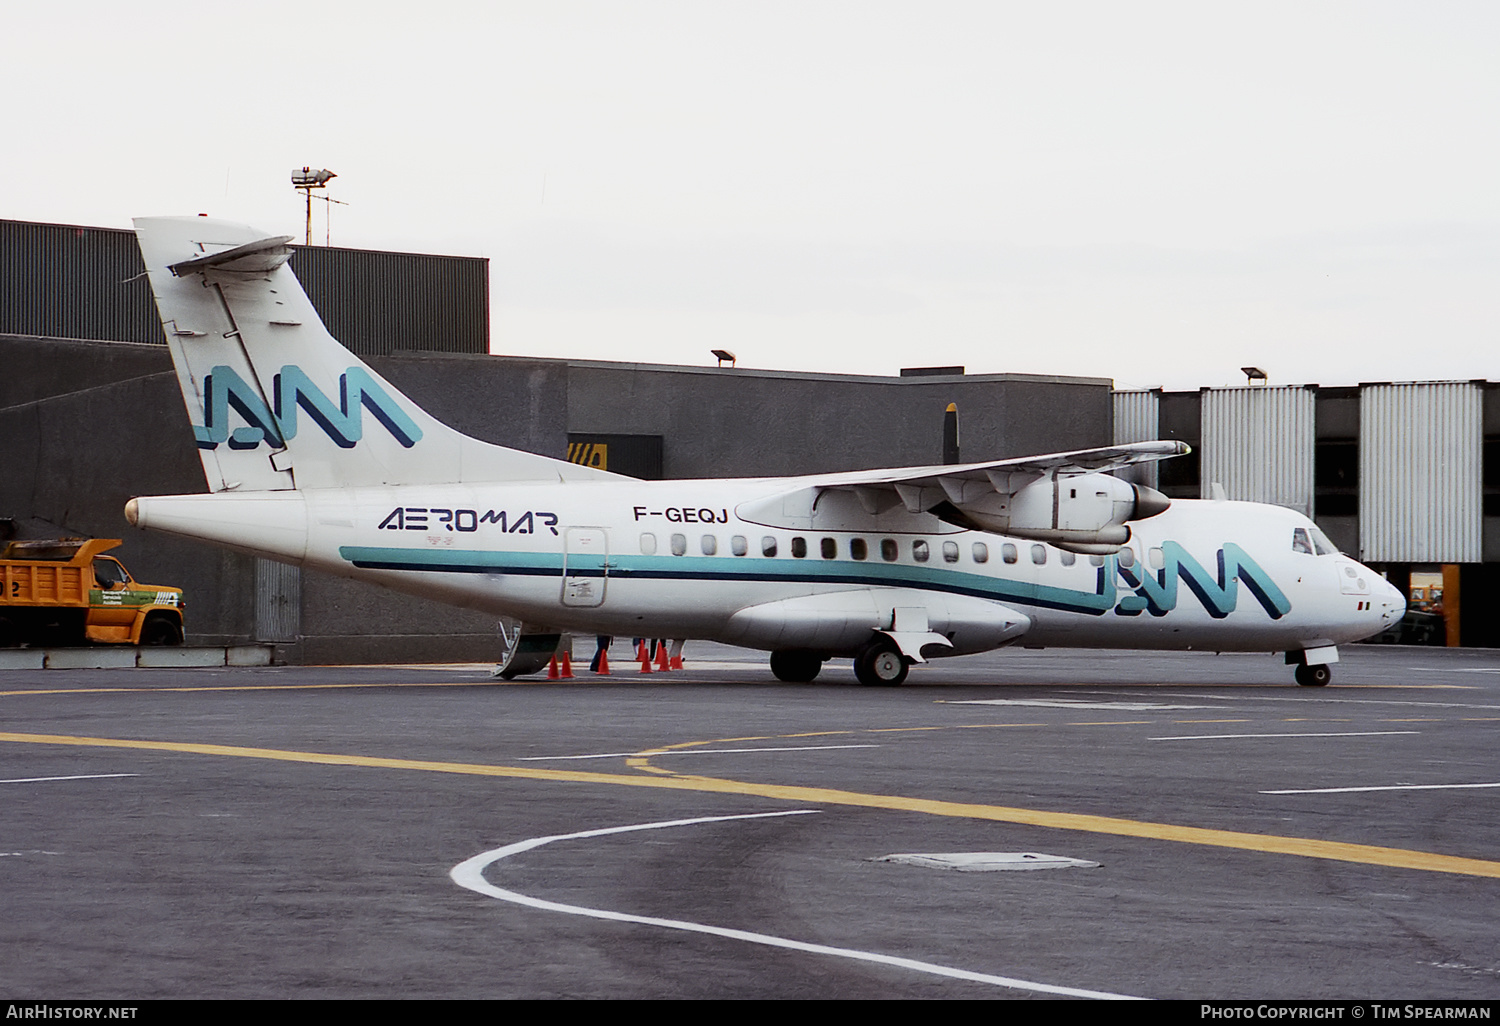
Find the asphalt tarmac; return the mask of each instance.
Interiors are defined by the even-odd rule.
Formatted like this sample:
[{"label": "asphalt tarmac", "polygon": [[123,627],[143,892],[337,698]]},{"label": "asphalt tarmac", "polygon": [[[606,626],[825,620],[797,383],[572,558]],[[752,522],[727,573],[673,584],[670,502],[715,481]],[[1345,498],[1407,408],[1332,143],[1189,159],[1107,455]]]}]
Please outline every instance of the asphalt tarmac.
[{"label": "asphalt tarmac", "polygon": [[[919,666],[903,688],[864,689],[840,663],[806,686],[776,683],[760,654],[690,643],[686,670],[642,676],[617,645],[613,676],[500,682],[477,666],[5,671],[0,684],[0,992],[22,999],[285,998],[1037,998],[1092,995],[1190,999],[1452,999],[1485,1003],[1500,997],[1500,756],[1500,652],[1347,646],[1330,688],[1298,688],[1278,656],[1007,651]],[[1098,865],[971,872],[878,860],[907,853],[1032,853]]]}]

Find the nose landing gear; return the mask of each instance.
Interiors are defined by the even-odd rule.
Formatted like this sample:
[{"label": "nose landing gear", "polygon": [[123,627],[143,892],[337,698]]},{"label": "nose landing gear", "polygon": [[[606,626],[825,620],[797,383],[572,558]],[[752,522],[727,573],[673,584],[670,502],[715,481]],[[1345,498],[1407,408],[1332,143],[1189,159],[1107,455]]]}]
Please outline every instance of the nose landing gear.
[{"label": "nose landing gear", "polygon": [[1326,664],[1311,665],[1305,664],[1296,665],[1294,676],[1297,683],[1302,686],[1313,687],[1325,686],[1331,682],[1331,668]]}]

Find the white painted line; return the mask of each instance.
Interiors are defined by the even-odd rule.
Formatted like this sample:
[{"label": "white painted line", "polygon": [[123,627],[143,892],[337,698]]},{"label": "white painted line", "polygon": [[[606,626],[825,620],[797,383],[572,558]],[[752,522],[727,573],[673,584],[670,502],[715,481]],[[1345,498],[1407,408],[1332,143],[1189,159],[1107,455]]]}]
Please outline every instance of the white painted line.
[{"label": "white painted line", "polygon": [[964,872],[1023,871],[1062,868],[1101,868],[1099,862],[1032,852],[965,852],[961,853],[899,853],[870,859],[869,861],[905,864],[928,868],[948,869]]},{"label": "white painted line", "polygon": [[1340,793],[1414,790],[1500,788],[1500,783],[1472,783],[1468,784],[1440,784],[1418,785],[1409,784],[1376,786],[1363,786],[1309,789],[1266,790],[1258,793],[1277,795]]},{"label": "white painted line", "polygon": [[139,776],[135,773],[117,773],[113,774],[102,774],[24,778],[17,778],[0,780],[0,784],[76,780],[117,778]]},{"label": "white painted line", "polygon": [[722,749],[696,749],[665,751],[656,750],[564,756],[542,757],[522,757],[515,761],[550,761],[581,760],[628,757],[658,757],[670,755],[686,755],[740,753],[807,751],[871,748],[880,747],[875,744],[840,745]]},{"label": "white painted line", "polygon": [[1100,709],[1125,711],[1192,710],[1212,707],[1200,705],[1183,705],[1136,702],[1090,702],[1062,699],[994,699],[990,700],[975,700],[953,701],[944,704],[967,705],[1019,706],[1071,709]]},{"label": "white painted line", "polygon": [[1133,999],[1129,996],[1059,986],[973,972],[905,958],[815,944],[746,931],[551,902],[496,887],[484,879],[484,870],[497,861],[554,842],[630,832],[721,822],[818,813],[818,809],[769,813],[710,817],[639,824],[529,839],[476,855],[451,869],[450,876],[459,886],[495,898],[533,908],[617,922],[626,922],[722,937],[775,947],[893,966],[945,977],[1063,996],[1108,999]]},{"label": "white painted line", "polygon": [[1272,738],[1351,737],[1397,735],[1413,735],[1421,732],[1408,730],[1404,731],[1332,732],[1238,734],[1228,734],[1158,737],[1148,740],[1159,741],[1218,739]]}]

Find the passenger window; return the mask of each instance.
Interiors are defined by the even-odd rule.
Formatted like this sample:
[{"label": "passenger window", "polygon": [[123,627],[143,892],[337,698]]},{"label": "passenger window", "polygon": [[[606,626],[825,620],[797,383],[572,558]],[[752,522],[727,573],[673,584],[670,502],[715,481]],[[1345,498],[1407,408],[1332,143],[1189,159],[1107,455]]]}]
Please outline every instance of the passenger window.
[{"label": "passenger window", "polygon": [[1128,547],[1123,547],[1118,550],[1117,558],[1119,566],[1127,568],[1133,567],[1135,563],[1135,555],[1132,549]]},{"label": "passenger window", "polygon": [[1042,565],[1046,563],[1047,555],[1046,546],[1040,543],[1031,545],[1031,558],[1033,563],[1037,565]]},{"label": "passenger window", "polygon": [[1062,566],[1073,566],[1076,562],[1076,554],[1068,550],[1059,550],[1059,560]]},{"label": "passenger window", "polygon": [[1099,554],[1090,554],[1088,558],[1090,566],[1101,567],[1104,565],[1104,557]]},{"label": "passenger window", "polygon": [[778,550],[778,546],[777,539],[772,536],[764,536],[761,543],[762,553],[764,557],[776,557]]},{"label": "passenger window", "polygon": [[893,539],[882,539],[880,545],[882,558],[886,561],[896,561],[899,556],[899,550],[897,542]]},{"label": "passenger window", "polygon": [[1148,550],[1148,563],[1152,569],[1161,570],[1165,568],[1165,561],[1163,549],[1159,547],[1153,547]]},{"label": "passenger window", "polygon": [[959,547],[957,543],[952,541],[945,541],[942,546],[942,550],[944,561],[948,563],[957,563],[959,559]]},{"label": "passenger window", "polygon": [[837,543],[835,539],[827,537],[823,537],[821,541],[820,547],[822,558],[827,559],[834,559],[837,555]]},{"label": "passenger window", "polygon": [[1298,528],[1293,531],[1292,548],[1294,552],[1304,554],[1314,554],[1314,549],[1310,538],[1306,530],[1302,528]]},{"label": "passenger window", "polygon": [[917,540],[912,542],[912,555],[914,560],[918,562],[926,562],[929,558],[929,550],[928,543],[924,540]]},{"label": "passenger window", "polygon": [[1007,564],[1015,564],[1018,559],[1018,554],[1017,547],[1012,543],[1007,543],[1002,544],[1001,550],[1003,562]]},{"label": "passenger window", "polygon": [[974,542],[972,549],[972,553],[974,562],[979,563],[986,563],[989,557],[988,548],[986,544],[982,542]]},{"label": "passenger window", "polygon": [[867,543],[863,538],[852,538],[849,543],[850,555],[854,560],[865,560],[868,554]]},{"label": "passenger window", "polygon": [[655,553],[657,548],[657,541],[654,533],[645,532],[640,535],[640,550],[642,554],[651,555]]},{"label": "passenger window", "polygon": [[686,549],[686,539],[684,534],[671,534],[670,539],[671,552],[675,556],[681,556],[685,555]]},{"label": "passenger window", "polygon": [[747,539],[743,536],[739,535],[734,535],[731,539],[731,550],[734,556],[740,557],[746,555],[748,551]]},{"label": "passenger window", "polygon": [[798,536],[794,536],[791,541],[791,553],[794,558],[804,558],[807,553],[807,544],[805,538]]},{"label": "passenger window", "polygon": [[715,535],[707,534],[702,536],[701,541],[701,550],[703,554],[711,556],[716,554],[717,548],[717,540]]}]

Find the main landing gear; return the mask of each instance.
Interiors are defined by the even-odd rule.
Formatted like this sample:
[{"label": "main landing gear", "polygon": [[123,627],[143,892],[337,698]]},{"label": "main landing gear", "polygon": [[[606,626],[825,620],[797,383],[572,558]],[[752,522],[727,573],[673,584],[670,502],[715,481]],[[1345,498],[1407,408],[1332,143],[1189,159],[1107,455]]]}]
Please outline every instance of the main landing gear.
[{"label": "main landing gear", "polygon": [[857,679],[866,686],[897,686],[903,683],[908,674],[910,664],[887,638],[871,643],[855,657],[853,666]]},{"label": "main landing gear", "polygon": [[773,651],[770,658],[770,666],[774,675],[781,681],[792,683],[808,683],[815,679],[821,670],[825,658],[817,652],[797,650]]}]

